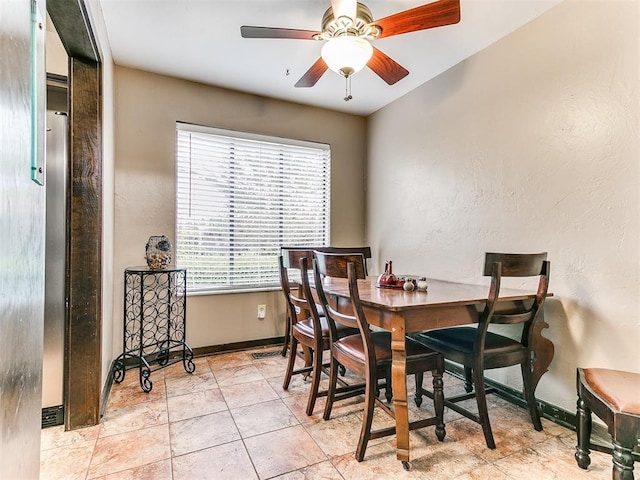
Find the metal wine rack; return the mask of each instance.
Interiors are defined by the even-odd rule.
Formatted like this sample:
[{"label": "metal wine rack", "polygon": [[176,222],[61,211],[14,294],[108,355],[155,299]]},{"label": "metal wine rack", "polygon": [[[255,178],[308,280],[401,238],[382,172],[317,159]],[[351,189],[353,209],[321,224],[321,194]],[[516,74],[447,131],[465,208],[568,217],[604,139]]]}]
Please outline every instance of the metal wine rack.
[{"label": "metal wine rack", "polygon": [[[143,391],[150,392],[153,386],[150,376],[151,372],[181,361],[187,373],[194,373],[193,350],[185,343],[186,329],[186,269],[177,267],[161,269],[153,269],[146,267],[131,267],[124,270],[124,308],[123,353],[116,359],[113,369],[114,382],[119,383],[124,380],[126,369],[138,367],[140,385]],[[158,365],[152,368],[152,364]]]}]

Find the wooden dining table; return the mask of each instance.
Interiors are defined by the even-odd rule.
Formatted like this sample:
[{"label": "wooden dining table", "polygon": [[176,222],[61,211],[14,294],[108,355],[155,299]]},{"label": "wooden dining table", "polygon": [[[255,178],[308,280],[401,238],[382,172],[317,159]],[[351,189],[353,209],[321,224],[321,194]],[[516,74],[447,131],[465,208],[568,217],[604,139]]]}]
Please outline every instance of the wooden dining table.
[{"label": "wooden dining table", "polygon": [[[392,384],[397,443],[397,458],[408,469],[410,459],[409,436],[409,423],[407,401],[405,338],[407,334],[421,332],[432,329],[477,323],[481,312],[485,305],[489,290],[489,286],[460,283],[427,278],[428,291],[406,291],[402,289],[376,287],[376,277],[369,277],[358,281],[359,292],[364,311],[369,324],[391,332],[392,338]],[[533,349],[535,353],[530,365],[534,379],[534,390],[543,374],[547,371],[553,357],[554,349],[553,343],[541,335],[541,330],[548,327],[542,316],[533,335]],[[333,303],[338,309],[347,312],[352,310],[347,279],[327,278],[322,283],[329,302]],[[501,288],[497,309],[513,307],[514,303],[530,301],[535,297],[535,292],[527,292],[515,289]]]}]

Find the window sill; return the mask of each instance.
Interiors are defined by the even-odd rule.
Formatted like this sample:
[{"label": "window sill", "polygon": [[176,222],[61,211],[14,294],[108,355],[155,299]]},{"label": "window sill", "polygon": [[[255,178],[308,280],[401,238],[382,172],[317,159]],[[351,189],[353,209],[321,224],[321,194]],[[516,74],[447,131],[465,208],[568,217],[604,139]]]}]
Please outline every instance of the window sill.
[{"label": "window sill", "polygon": [[233,289],[215,290],[187,291],[187,297],[192,296],[205,296],[216,295],[239,294],[245,294],[252,293],[265,292],[280,291],[282,287],[278,286],[267,286],[263,287],[254,287]]}]

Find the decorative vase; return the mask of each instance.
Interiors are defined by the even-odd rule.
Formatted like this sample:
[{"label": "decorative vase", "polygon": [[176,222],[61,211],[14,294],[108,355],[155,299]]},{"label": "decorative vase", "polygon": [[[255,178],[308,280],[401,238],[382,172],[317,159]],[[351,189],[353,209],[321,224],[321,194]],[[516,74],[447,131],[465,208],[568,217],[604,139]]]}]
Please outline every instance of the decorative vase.
[{"label": "decorative vase", "polygon": [[171,244],[168,237],[164,235],[159,236],[151,236],[146,245],[146,261],[150,269],[165,269],[171,262]]},{"label": "decorative vase", "polygon": [[425,277],[422,277],[418,280],[417,285],[417,289],[420,291],[427,291],[428,287],[428,285]]}]

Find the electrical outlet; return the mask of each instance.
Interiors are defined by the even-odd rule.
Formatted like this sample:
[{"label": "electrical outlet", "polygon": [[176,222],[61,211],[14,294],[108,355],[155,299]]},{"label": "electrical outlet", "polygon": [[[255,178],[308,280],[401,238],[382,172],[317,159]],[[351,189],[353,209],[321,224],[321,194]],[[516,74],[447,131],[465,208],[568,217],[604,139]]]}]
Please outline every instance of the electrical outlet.
[{"label": "electrical outlet", "polygon": [[266,305],[262,304],[260,304],[259,306],[258,304],[257,314],[257,318],[261,320],[266,318]]}]

